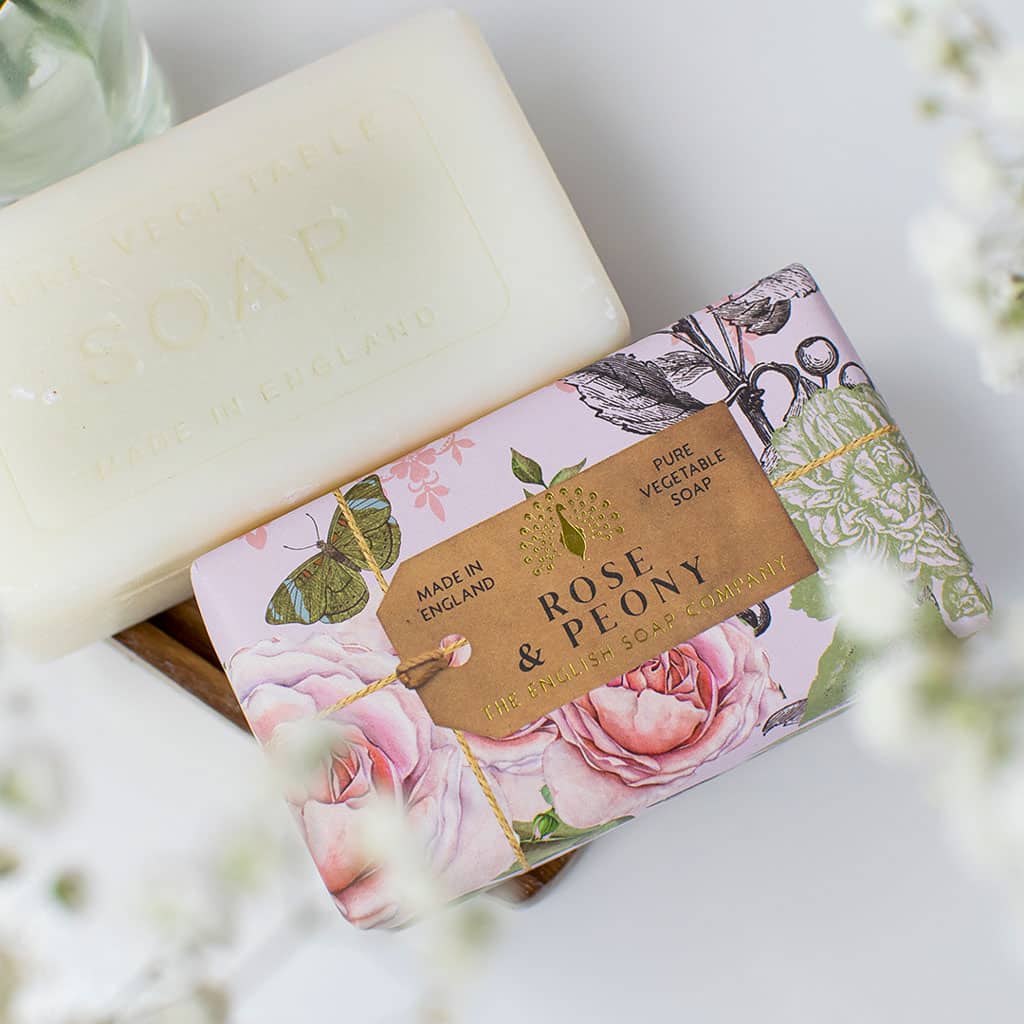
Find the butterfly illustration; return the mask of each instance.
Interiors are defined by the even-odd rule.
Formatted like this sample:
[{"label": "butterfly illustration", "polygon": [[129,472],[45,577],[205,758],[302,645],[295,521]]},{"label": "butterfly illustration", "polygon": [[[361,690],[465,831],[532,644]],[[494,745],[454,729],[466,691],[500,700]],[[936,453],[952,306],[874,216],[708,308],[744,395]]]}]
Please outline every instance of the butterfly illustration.
[{"label": "butterfly illustration", "polygon": [[[284,579],[271,598],[266,611],[266,622],[273,625],[288,623],[311,624],[317,622],[339,623],[353,617],[365,607],[369,599],[369,591],[361,573],[372,570],[370,564],[339,506],[333,516],[326,540],[322,539],[316,521],[307,513],[316,531],[316,542],[304,548],[286,547],[290,550],[317,549],[317,553],[302,563]],[[385,570],[394,564],[398,556],[401,538],[400,530],[378,476],[373,475],[354,485],[344,496],[355,523],[378,567]]]}]

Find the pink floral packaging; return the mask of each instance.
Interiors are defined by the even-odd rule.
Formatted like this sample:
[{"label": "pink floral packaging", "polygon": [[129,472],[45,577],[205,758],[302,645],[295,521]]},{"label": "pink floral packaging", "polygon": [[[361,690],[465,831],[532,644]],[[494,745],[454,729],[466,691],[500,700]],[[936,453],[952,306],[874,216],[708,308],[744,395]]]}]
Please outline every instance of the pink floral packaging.
[{"label": "pink floral packaging", "polygon": [[[271,751],[288,750],[301,735],[318,737],[300,780],[289,779],[287,796],[322,878],[345,917],[363,927],[400,925],[409,915],[394,868],[364,837],[383,796],[402,807],[408,840],[421,850],[448,897],[458,897],[576,848],[654,805],[747,759],[845,703],[860,653],[828,609],[825,590],[838,557],[853,551],[887,559],[960,636],[984,622],[990,602],[956,533],[814,280],[797,264],[205,555],[193,567],[194,587],[207,627],[254,734]],[[723,442],[694,447],[685,431],[724,425],[744,444],[741,459]],[[781,516],[786,556],[768,557],[763,522]],[[656,531],[659,543],[680,545],[671,573],[644,552]],[[656,514],[631,513],[628,501],[654,492]],[[451,562],[452,571],[422,574],[413,567]],[[507,571],[520,570],[521,588],[503,587]],[[724,552],[740,560],[716,576]],[[748,477],[727,475],[746,458]]]}]

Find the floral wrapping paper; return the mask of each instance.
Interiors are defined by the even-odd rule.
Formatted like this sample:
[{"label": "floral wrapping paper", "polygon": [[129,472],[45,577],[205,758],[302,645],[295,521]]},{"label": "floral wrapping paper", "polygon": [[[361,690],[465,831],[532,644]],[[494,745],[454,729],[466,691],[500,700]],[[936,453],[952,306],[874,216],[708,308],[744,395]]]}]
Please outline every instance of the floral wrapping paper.
[{"label": "floral wrapping paper", "polygon": [[[331,712],[332,706],[394,672],[398,659],[375,613],[382,593],[373,573],[361,561],[329,494],[198,559],[192,580],[210,634],[254,734],[263,744],[280,749],[316,720],[326,745],[300,784],[289,785],[288,800],[324,882],[346,919],[361,927],[395,926],[408,917],[389,869],[373,862],[360,838],[361,823],[380,795],[396,800],[446,893],[455,898],[576,847],[658,803],[739,763],[845,703],[859,653],[829,612],[825,595],[831,563],[843,552],[856,551],[887,559],[958,635],[968,635],[985,620],[990,603],[950,522],[898,430],[889,432],[777,487],[784,506],[821,569],[817,574],[593,690],[502,740],[465,735],[473,766],[453,731],[434,725],[416,693],[396,681]],[[892,423],[889,412],[808,271],[795,264],[350,485],[385,577],[410,557],[715,402],[725,400],[769,477],[776,481],[822,455]],[[330,544],[352,557],[331,559]]]}]

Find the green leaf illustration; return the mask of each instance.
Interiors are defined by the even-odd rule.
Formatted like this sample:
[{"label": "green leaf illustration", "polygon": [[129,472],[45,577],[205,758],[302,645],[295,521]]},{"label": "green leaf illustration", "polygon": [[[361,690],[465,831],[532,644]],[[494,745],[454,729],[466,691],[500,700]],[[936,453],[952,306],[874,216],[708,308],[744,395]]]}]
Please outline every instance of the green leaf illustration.
[{"label": "green leaf illustration", "polygon": [[811,618],[823,621],[830,617],[826,591],[820,575],[816,573],[803,579],[793,586],[790,595],[790,607],[795,610],[803,611]]},{"label": "green leaf illustration", "polygon": [[511,466],[514,476],[523,483],[544,486],[544,482],[541,467],[537,462],[512,448],[511,453]]},{"label": "green leaf illustration", "polygon": [[[562,822],[553,810],[540,813],[532,822],[513,821],[513,826],[528,860],[533,863],[567,851],[592,839],[629,820],[629,816],[616,819],[588,829],[577,829]],[[538,823],[543,831],[543,835],[539,834]]]},{"label": "green leaf illustration", "polygon": [[[548,809],[538,813],[531,822],[513,821],[512,825],[528,862],[533,866],[558,856],[569,851],[631,819],[629,815],[612,820],[595,827],[586,829],[575,828],[563,822],[556,812],[549,787],[545,784],[541,790],[541,796],[549,805]],[[514,867],[500,877],[516,873],[518,868]]]},{"label": "green leaf illustration", "polygon": [[804,724],[829,712],[846,703],[851,698],[855,674],[863,659],[863,655],[853,643],[838,629],[831,644],[823,653],[819,661],[817,674],[809,692],[801,723]]},{"label": "green leaf illustration", "polygon": [[533,823],[534,835],[537,839],[543,839],[556,833],[561,823],[557,817],[553,812],[546,812],[536,816]]},{"label": "green leaf illustration", "polygon": [[991,614],[992,607],[991,597],[986,588],[982,587],[969,575],[954,577],[948,577],[942,581],[940,598],[942,606],[949,618],[953,621]]},{"label": "green leaf illustration", "polygon": [[575,477],[582,471],[588,461],[584,459],[573,466],[563,468],[558,471],[552,479],[550,486],[553,487]]},{"label": "green leaf illustration", "polygon": [[[773,434],[773,443],[778,459],[772,476],[790,478],[778,486],[778,495],[817,563],[823,587],[830,586],[836,561],[852,553],[890,564],[913,591],[939,600],[950,624],[984,617],[988,610],[988,595],[973,577],[973,567],[966,551],[901,433],[893,428],[891,416],[881,397],[867,384],[818,390],[807,398],[799,415],[790,416]],[[828,614],[809,583],[793,593],[793,605],[816,619]],[[793,474],[821,455],[848,444],[851,449],[811,471]]]}]

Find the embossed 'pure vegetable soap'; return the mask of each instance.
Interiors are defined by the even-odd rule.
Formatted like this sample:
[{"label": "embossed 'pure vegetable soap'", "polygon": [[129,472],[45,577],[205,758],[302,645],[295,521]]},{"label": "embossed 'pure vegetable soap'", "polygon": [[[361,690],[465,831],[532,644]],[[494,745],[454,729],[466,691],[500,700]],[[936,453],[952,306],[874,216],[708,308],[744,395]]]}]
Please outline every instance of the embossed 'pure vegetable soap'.
[{"label": "embossed 'pure vegetable soap'", "polygon": [[212,638],[255,736],[278,749],[301,750],[304,734],[317,745],[309,774],[292,780],[288,797],[325,883],[345,916],[361,926],[398,924],[408,915],[388,872],[367,861],[359,826],[373,822],[374,797],[396,799],[410,822],[406,842],[419,844],[447,891],[456,897],[564,853],[751,756],[847,703],[849,680],[862,654],[830,610],[826,591],[838,560],[856,552],[886,559],[952,632],[967,635],[984,622],[990,604],[959,538],[811,275],[792,266],[388,465],[199,559],[193,571],[196,594]]},{"label": "embossed 'pure vegetable soap'", "polygon": [[116,631],[188,596],[187,564],[197,555],[342,480],[356,475],[624,343],[628,326],[617,297],[486,45],[470,22],[451,11],[424,14],[242,98],[0,213],[0,443],[5,471],[0,476],[0,607],[6,639],[35,652],[57,653]]}]

